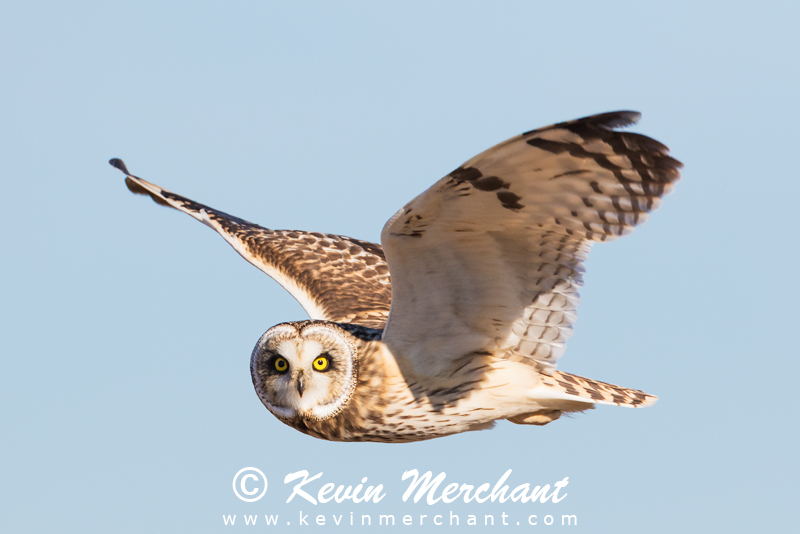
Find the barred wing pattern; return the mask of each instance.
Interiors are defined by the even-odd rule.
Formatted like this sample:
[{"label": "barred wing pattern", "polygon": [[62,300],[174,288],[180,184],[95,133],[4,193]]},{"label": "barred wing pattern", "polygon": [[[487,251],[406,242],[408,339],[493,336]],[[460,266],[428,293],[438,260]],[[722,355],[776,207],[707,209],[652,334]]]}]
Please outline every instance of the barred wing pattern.
[{"label": "barred wing pattern", "polygon": [[354,323],[373,328],[383,328],[388,315],[391,296],[390,277],[382,249],[379,245],[343,236],[290,230],[270,230],[190,200],[130,174],[121,159],[111,159],[110,164],[125,173],[127,186],[134,193],[148,195],[157,203],[180,210],[215,230],[246,260],[273,278],[298,300],[311,318],[344,323]]},{"label": "barred wing pattern", "polygon": [[620,110],[536,129],[502,143],[471,159],[414,199],[386,223],[381,238],[392,275],[393,300],[383,339],[393,353],[409,358],[416,373],[425,376],[448,376],[463,364],[463,358],[475,353],[503,354],[509,359],[533,361],[551,370],[563,352],[575,321],[584,262],[593,241],[609,241],[625,235],[647,219],[647,213],[656,209],[678,179],[681,163],[667,155],[667,147],[643,135],[614,130],[637,122],[640,113]]}]

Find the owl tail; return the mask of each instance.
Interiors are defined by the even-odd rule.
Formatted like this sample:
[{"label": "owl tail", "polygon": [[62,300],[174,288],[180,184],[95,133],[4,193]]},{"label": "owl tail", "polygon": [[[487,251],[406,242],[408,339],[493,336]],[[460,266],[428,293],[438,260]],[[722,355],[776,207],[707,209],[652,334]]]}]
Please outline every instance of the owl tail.
[{"label": "owl tail", "polygon": [[549,375],[541,374],[541,382],[531,393],[538,405],[546,408],[534,412],[524,413],[508,419],[515,424],[526,424],[543,425],[559,418],[563,412],[574,412],[592,409],[595,404],[600,404],[630,407],[644,407],[652,405],[657,401],[657,397],[638,390],[626,388],[558,371],[554,371]]},{"label": "owl tail", "polygon": [[554,388],[562,394],[557,397],[567,400],[590,402],[596,404],[614,405],[628,407],[646,407],[655,403],[658,398],[638,390],[626,388],[558,371],[554,371],[551,376],[543,377],[543,383],[549,387]]}]

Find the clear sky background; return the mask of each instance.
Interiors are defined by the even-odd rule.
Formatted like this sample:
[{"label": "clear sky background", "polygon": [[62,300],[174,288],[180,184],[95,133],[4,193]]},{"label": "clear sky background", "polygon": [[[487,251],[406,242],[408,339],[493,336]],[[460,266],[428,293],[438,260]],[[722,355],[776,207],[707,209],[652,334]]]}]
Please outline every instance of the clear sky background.
[{"label": "clear sky background", "polygon": [[[579,527],[494,527],[501,531],[630,532],[790,532],[797,527],[798,419],[795,390],[798,374],[798,168],[799,8],[793,2],[337,2],[5,2],[0,7],[0,182],[3,200],[0,275],[0,530],[7,532],[244,531],[242,514],[278,514],[295,525],[298,514],[414,514],[461,513],[462,528],[430,527],[431,532],[464,531],[466,515],[578,515]],[[588,263],[578,325],[560,369],[657,394],[660,402],[644,411],[605,407],[539,428],[500,423],[496,429],[406,445],[330,443],[307,437],[283,425],[262,406],[252,388],[248,359],[258,337],[273,324],[307,317],[298,304],[274,282],[244,261],[212,231],[188,217],[130,194],[108,158],[122,157],[133,173],[183,195],[268,227],[319,231],[378,241],[382,225],[399,207],[470,157],[515,134],[551,123],[620,108],[644,112],[635,130],[665,142],[686,167],[676,190],[647,224],[623,240],[595,247]],[[401,502],[403,470],[447,472],[447,481],[480,485],[513,470],[510,484],[547,484],[569,477],[566,499],[558,504],[425,505]],[[336,484],[383,483],[388,496],[378,505],[286,503],[285,474],[304,469]],[[231,492],[232,475],[248,465],[262,468],[271,483],[264,499],[248,505]],[[222,514],[239,514],[236,527],[223,527]],[[339,531],[330,524],[293,530]]]}]

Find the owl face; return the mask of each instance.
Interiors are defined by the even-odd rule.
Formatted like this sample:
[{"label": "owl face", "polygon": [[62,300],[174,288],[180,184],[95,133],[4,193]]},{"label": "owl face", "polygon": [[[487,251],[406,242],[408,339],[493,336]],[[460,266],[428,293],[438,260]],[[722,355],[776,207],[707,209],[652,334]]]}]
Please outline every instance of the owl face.
[{"label": "owl face", "polygon": [[313,321],[286,323],[275,326],[262,335],[251,356],[251,374],[256,391],[264,406],[277,417],[283,419],[292,419],[298,417],[311,420],[322,420],[336,415],[349,400],[355,388],[357,372],[357,348],[347,332],[333,324]]}]

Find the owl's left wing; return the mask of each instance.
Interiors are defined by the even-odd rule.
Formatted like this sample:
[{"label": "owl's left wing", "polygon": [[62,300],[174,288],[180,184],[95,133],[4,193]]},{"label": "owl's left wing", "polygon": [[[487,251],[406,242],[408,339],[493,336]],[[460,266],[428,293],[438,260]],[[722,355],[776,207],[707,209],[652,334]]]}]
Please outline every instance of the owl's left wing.
[{"label": "owl's left wing", "polygon": [[387,265],[380,245],[343,236],[290,230],[270,230],[188,199],[130,174],[121,159],[111,159],[110,164],[125,173],[127,186],[133,193],[149,195],[156,203],[182,211],[215,230],[246,260],[273,278],[297,299],[311,318],[344,323],[353,323],[372,328],[382,329],[388,315],[391,297],[391,286]]},{"label": "owl's left wing", "polygon": [[636,112],[623,111],[597,115],[534,130],[501,143],[468,161],[409,203],[387,222],[382,233],[382,242],[392,276],[392,309],[382,338],[396,356],[410,360],[416,374],[444,378],[464,364],[463,358],[484,352],[531,360],[552,368],[563,353],[575,320],[584,261],[593,241],[609,241],[631,232],[634,226],[643,222],[679,178],[680,163],[667,155],[667,147],[643,135],[615,131],[639,120]]}]

